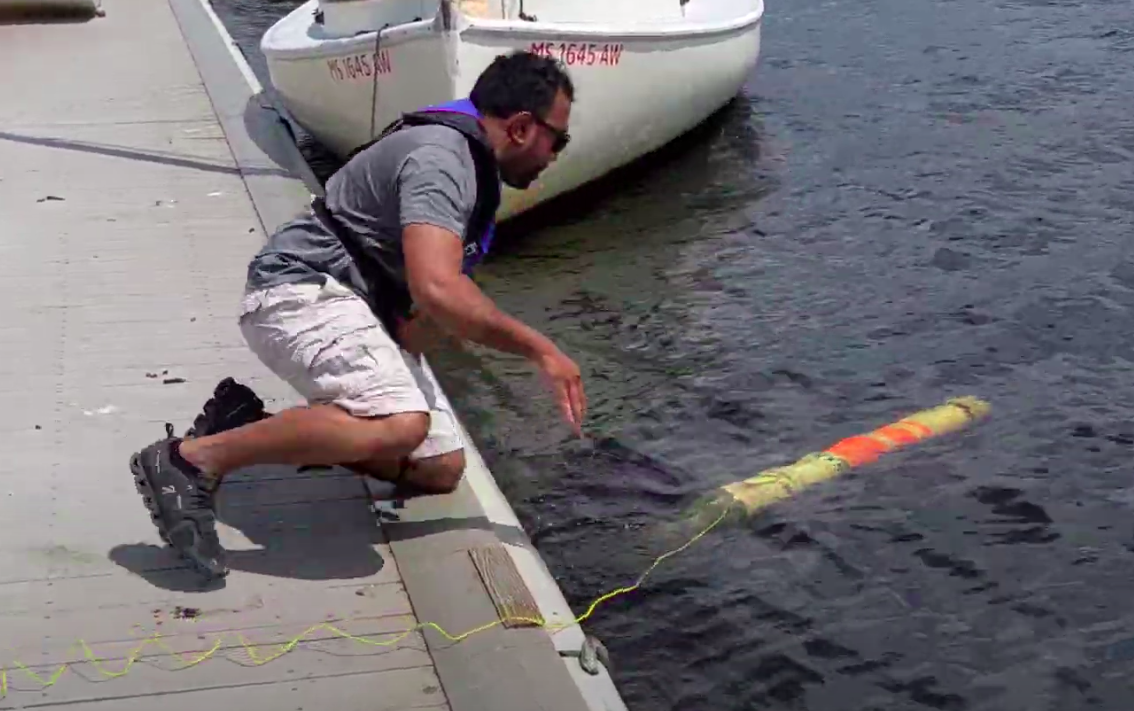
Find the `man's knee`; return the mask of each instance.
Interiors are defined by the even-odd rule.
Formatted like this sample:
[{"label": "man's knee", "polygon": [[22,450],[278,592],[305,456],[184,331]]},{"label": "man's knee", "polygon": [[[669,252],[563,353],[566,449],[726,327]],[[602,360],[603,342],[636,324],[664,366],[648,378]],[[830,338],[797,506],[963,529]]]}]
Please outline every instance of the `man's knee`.
[{"label": "man's knee", "polygon": [[380,428],[380,432],[367,439],[363,460],[387,460],[408,455],[425,441],[428,434],[430,423],[430,414],[423,412],[396,413],[375,421],[375,425]]},{"label": "man's knee", "polygon": [[466,458],[463,449],[411,462],[404,480],[409,484],[432,493],[450,493],[456,490],[464,473],[466,466]]},{"label": "man's knee", "polygon": [[383,456],[371,460],[345,465],[350,469],[360,474],[385,481],[396,482],[426,494],[441,494],[450,493],[457,488],[465,470],[466,459],[463,451],[459,450],[440,455],[412,460],[405,455],[394,459]]}]

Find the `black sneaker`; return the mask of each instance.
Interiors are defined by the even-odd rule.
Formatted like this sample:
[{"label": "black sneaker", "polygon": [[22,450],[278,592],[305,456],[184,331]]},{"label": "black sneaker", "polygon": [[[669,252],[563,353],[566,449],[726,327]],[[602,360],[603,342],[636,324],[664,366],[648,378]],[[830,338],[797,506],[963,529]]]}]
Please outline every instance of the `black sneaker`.
[{"label": "black sneaker", "polygon": [[154,443],[133,455],[129,463],[136,486],[162,539],[173,547],[207,576],[215,578],[224,577],[228,572],[225,562],[225,553],[216,534],[214,500],[215,487],[201,473],[176,466],[173,460],[173,446],[179,439],[171,437]]},{"label": "black sneaker", "polygon": [[271,416],[265,411],[263,401],[248,387],[237,382],[232,377],[226,377],[216,386],[212,397],[205,404],[203,410],[195,419],[192,425],[185,434],[185,438],[206,436],[237,428]]}]

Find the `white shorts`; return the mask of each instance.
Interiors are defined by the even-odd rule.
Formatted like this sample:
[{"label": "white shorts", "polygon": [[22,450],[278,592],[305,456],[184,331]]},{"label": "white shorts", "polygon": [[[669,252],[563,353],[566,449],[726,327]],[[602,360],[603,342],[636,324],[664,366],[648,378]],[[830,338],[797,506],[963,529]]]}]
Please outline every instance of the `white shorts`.
[{"label": "white shorts", "polygon": [[422,459],[460,450],[463,446],[452,408],[428,367],[418,358],[399,348],[364,299],[328,275],[324,284],[287,284],[247,293],[241,302],[240,325],[245,341],[265,366],[295,389],[310,404],[334,404],[359,417],[374,417],[409,412],[428,412],[431,425],[426,439],[411,455],[411,459]]}]

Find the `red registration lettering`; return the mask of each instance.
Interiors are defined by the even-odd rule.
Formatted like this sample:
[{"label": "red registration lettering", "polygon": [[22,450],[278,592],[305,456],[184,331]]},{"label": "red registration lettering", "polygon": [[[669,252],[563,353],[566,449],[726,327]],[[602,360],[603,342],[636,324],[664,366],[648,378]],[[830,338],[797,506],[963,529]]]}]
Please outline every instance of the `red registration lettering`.
[{"label": "red registration lettering", "polygon": [[372,52],[325,60],[331,80],[338,82],[370,78],[376,75],[384,75],[392,73],[393,69],[390,53],[386,50],[381,50],[376,53]]},{"label": "red registration lettering", "polygon": [[623,45],[618,43],[572,43],[538,42],[530,45],[529,52],[543,56],[556,58],[569,66],[615,66],[619,64]]}]

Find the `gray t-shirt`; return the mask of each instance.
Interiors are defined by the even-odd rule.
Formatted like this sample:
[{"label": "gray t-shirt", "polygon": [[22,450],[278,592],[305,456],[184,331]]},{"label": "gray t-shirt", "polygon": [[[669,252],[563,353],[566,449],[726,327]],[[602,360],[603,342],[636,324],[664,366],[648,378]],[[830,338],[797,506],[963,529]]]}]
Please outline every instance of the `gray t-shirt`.
[{"label": "gray t-shirt", "polygon": [[[466,137],[457,131],[443,126],[414,126],[400,130],[358,154],[328,180],[325,190],[327,207],[349,233],[355,235],[364,252],[377,257],[404,275],[404,258],[401,245],[402,229],[410,223],[430,223],[463,236],[476,202],[476,170]],[[309,212],[279,227],[248,267],[247,289],[251,291],[288,283],[321,282],[325,273],[369,299],[371,290],[335,235]]]}]

